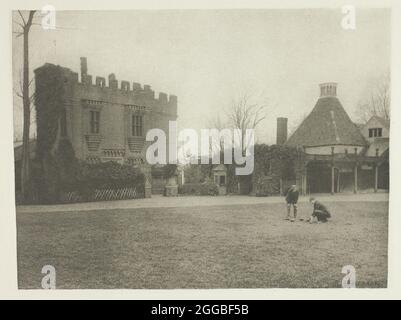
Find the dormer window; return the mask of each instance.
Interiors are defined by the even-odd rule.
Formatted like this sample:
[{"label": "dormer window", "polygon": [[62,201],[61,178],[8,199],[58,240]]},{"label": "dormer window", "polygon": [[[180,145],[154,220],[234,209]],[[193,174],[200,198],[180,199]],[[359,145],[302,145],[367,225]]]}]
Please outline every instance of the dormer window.
[{"label": "dormer window", "polygon": [[382,137],[382,128],[373,128],[369,129],[369,138],[378,137]]}]

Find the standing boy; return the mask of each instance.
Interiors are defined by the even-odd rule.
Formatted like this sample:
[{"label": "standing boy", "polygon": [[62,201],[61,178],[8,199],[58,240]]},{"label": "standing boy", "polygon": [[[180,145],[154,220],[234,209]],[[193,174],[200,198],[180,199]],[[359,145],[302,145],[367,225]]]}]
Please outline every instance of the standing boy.
[{"label": "standing boy", "polygon": [[[291,220],[291,222],[294,222],[297,216],[297,204],[299,196],[299,192],[296,185],[291,185],[287,191],[285,195],[285,197],[287,205],[287,216],[285,220]],[[291,206],[293,206],[293,218],[290,218],[291,214]]]}]

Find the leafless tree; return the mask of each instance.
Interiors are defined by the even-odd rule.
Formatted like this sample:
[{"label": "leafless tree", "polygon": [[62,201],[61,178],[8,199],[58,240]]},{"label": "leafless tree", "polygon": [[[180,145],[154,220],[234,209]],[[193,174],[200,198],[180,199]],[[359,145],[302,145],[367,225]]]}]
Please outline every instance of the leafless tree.
[{"label": "leafless tree", "polygon": [[390,119],[390,104],[391,100],[390,93],[390,77],[389,72],[383,76],[375,80],[373,86],[369,90],[365,98],[361,100],[357,108],[358,120],[365,123],[373,116],[378,116],[388,120]]},{"label": "leafless tree", "polygon": [[247,95],[244,95],[233,101],[230,109],[228,110],[227,115],[228,122],[230,126],[235,129],[240,129],[241,133],[241,140],[243,149],[245,149],[247,144],[246,137],[246,129],[255,129],[262,121],[266,119],[266,105],[257,103],[251,102],[251,98]]},{"label": "leafless tree", "polygon": [[30,148],[29,143],[30,131],[31,109],[31,102],[33,97],[30,94],[29,89],[32,82],[29,78],[29,33],[33,24],[33,20],[36,10],[31,10],[26,18],[22,12],[18,11],[20,21],[13,21],[21,28],[16,33],[18,37],[23,36],[23,70],[22,83],[20,87],[21,92],[17,94],[22,98],[23,104],[23,133],[22,156],[21,183],[21,187],[22,197],[25,202],[28,199],[30,190]]},{"label": "leafless tree", "polygon": [[[214,114],[206,120],[206,128],[212,129],[216,129],[220,131],[228,127],[228,126],[225,120],[224,121],[221,114]],[[221,141],[217,141],[211,140],[210,143],[210,152],[213,152],[214,149],[224,150],[224,144],[222,140]]]},{"label": "leafless tree", "polygon": [[214,129],[218,129],[220,130],[227,127],[226,123],[225,122],[222,118],[221,114],[216,114],[218,115],[213,115],[213,116],[207,119],[206,124],[207,128]]}]

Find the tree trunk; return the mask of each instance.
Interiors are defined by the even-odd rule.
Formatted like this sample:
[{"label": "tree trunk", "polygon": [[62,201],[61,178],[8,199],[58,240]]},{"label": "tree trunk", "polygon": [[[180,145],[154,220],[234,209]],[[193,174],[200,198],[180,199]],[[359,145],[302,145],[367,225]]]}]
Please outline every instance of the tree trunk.
[{"label": "tree trunk", "polygon": [[28,20],[23,29],[23,86],[22,90],[23,106],[23,133],[22,156],[21,181],[21,186],[22,198],[24,202],[28,201],[32,195],[30,173],[30,147],[29,143],[30,133],[30,103],[31,105],[29,90],[29,33],[32,22],[33,16],[35,11],[30,11]]},{"label": "tree trunk", "polygon": [[29,87],[29,56],[28,40],[29,30],[24,30],[23,39],[23,81],[23,129],[22,164],[21,185],[22,197],[24,202],[28,201],[30,194],[30,147],[29,143],[30,131],[30,110]]}]

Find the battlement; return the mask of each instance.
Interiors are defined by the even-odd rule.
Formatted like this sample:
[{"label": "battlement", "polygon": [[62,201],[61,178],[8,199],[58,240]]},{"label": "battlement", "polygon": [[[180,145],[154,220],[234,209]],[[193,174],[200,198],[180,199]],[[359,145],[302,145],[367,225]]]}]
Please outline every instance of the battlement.
[{"label": "battlement", "polygon": [[[81,57],[80,62],[81,62],[80,81],[79,80],[79,74],[67,68],[62,67],[64,75],[70,84],[79,84],[84,86],[101,88],[101,90],[111,90],[117,93],[144,97],[153,100],[162,107],[165,106],[176,110],[177,106],[177,96],[173,95],[168,95],[163,92],[158,93],[158,98],[155,98],[155,91],[147,84],[142,85],[136,82],[132,82],[132,87],[131,82],[124,80],[118,81],[114,73],[108,75],[107,82],[105,77],[96,76],[94,82],[92,75],[88,74],[87,57]],[[51,66],[56,67],[52,64],[46,63],[45,65],[35,70],[37,70]]]}]

